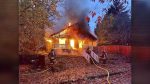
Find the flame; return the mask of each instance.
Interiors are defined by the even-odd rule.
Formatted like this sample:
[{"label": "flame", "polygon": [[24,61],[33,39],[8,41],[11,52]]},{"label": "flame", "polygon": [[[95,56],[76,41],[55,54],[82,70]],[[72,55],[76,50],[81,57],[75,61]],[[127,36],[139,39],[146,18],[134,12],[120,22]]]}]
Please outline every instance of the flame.
[{"label": "flame", "polygon": [[71,23],[69,22],[68,26],[71,26]]},{"label": "flame", "polygon": [[59,44],[65,44],[66,40],[66,38],[59,38]]},{"label": "flame", "polygon": [[70,46],[74,49],[75,49],[74,44],[74,40],[72,38],[70,41]]},{"label": "flame", "polygon": [[47,38],[44,39],[48,42],[51,43],[52,43],[52,40]]},{"label": "flame", "polygon": [[83,41],[79,41],[79,48],[82,48],[83,44]]}]

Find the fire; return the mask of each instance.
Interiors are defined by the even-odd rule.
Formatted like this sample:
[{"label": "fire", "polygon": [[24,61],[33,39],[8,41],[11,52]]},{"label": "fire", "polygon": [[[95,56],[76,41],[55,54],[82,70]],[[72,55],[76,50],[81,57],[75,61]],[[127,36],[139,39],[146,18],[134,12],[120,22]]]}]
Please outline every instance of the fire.
[{"label": "fire", "polygon": [[65,44],[66,40],[66,38],[59,38],[59,44]]},{"label": "fire", "polygon": [[50,39],[45,38],[47,42],[52,43],[52,40]]},{"label": "fire", "polygon": [[46,40],[51,43],[52,43],[52,40]]},{"label": "fire", "polygon": [[71,26],[71,23],[69,22],[68,26]]},{"label": "fire", "polygon": [[79,41],[79,48],[82,48],[83,44],[83,41]]},{"label": "fire", "polygon": [[74,40],[72,38],[70,41],[70,46],[74,49],[75,48],[74,45]]}]

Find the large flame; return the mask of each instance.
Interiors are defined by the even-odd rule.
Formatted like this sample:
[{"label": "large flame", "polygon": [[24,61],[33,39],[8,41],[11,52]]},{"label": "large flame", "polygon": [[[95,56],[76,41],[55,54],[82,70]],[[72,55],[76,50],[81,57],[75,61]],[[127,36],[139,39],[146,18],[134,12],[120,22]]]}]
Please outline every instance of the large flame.
[{"label": "large flame", "polygon": [[66,40],[66,38],[59,38],[59,44],[65,44]]},{"label": "large flame", "polygon": [[75,43],[73,39],[70,40],[70,45],[74,50],[75,46],[74,48],[74,43]]}]

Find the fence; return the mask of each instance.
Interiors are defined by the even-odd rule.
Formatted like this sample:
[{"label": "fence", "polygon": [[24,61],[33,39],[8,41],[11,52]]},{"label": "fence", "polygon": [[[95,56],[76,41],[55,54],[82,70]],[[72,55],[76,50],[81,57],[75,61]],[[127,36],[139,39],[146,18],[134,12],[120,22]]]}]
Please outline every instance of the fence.
[{"label": "fence", "polygon": [[131,46],[117,45],[109,45],[107,46],[100,46],[98,47],[98,51],[100,51],[104,50],[108,53],[110,53],[115,54],[113,53],[117,54],[121,54],[125,56],[130,56],[131,52]]}]

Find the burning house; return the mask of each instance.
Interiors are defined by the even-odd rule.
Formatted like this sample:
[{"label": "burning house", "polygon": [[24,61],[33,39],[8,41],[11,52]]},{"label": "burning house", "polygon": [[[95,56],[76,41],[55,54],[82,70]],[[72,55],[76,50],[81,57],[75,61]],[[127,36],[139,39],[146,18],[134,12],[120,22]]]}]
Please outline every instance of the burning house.
[{"label": "burning house", "polygon": [[[57,32],[55,32],[49,36],[46,40],[48,43],[47,48],[48,46],[48,51],[53,48],[58,52],[55,53],[62,55],[73,55],[77,54],[79,55],[82,50],[89,46],[91,47],[96,45],[96,43],[97,39],[95,34],[91,33],[88,23],[85,18],[86,18],[89,12],[88,8],[89,6],[90,5],[82,6],[84,5],[79,3],[87,3],[87,0],[65,0],[64,3],[65,4],[63,8],[61,9],[64,9],[62,15],[65,15],[58,20],[56,26],[55,24],[55,29],[58,29]],[[63,26],[66,25],[67,23],[67,26]],[[77,8],[78,6],[78,10]]]},{"label": "burning house", "polygon": [[72,26],[70,22],[68,26],[64,28],[59,31],[52,34],[50,36],[47,40],[48,41],[51,48],[48,48],[50,49],[52,48],[55,49],[57,54],[60,55],[77,55],[81,54],[81,51],[86,48],[89,47],[97,46],[96,45],[96,41],[97,39],[95,35],[93,34],[86,28],[84,28],[88,26],[86,26],[81,22],[81,23],[72,24]]}]

